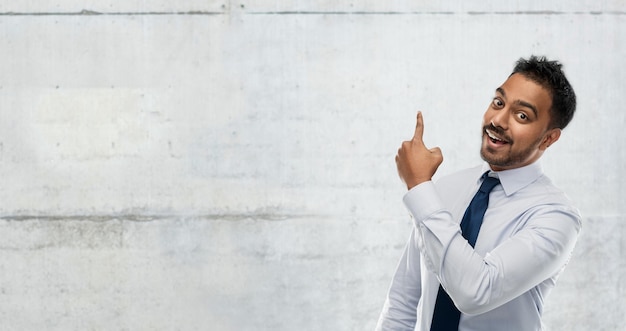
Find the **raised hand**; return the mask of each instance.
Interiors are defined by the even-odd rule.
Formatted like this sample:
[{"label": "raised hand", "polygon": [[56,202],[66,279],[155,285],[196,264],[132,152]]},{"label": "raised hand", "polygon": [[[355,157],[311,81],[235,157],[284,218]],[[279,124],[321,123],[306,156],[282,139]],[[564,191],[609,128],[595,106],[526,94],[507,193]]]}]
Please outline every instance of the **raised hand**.
[{"label": "raised hand", "polygon": [[419,184],[430,180],[443,160],[442,151],[437,147],[428,149],[423,142],[423,136],[424,126],[422,113],[418,111],[416,126],[413,138],[411,140],[403,142],[395,158],[397,166],[398,174],[409,190]]}]

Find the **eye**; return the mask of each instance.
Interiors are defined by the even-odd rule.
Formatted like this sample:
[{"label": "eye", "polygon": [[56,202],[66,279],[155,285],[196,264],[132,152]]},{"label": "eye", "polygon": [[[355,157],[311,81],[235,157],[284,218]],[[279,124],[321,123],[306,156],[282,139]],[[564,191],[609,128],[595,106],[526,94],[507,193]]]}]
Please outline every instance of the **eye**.
[{"label": "eye", "polygon": [[497,98],[494,98],[492,102],[492,106],[496,109],[502,109],[504,107],[504,103],[501,99],[496,97]]},{"label": "eye", "polygon": [[528,120],[528,116],[524,113],[520,112],[519,114],[518,112],[518,116],[520,119],[525,121]]}]

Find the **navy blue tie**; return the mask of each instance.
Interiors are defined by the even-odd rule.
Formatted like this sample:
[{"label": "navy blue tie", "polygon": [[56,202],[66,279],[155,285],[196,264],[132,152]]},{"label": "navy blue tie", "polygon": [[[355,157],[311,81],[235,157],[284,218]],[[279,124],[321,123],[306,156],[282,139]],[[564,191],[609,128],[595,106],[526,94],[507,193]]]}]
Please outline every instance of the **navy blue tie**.
[{"label": "navy blue tie", "polygon": [[[478,191],[473,198],[465,212],[461,224],[461,228],[463,237],[468,240],[469,244],[474,247],[482,223],[483,217],[488,206],[489,194],[494,187],[500,183],[499,178],[489,177],[486,172],[482,177],[484,179]],[[430,331],[458,331],[458,327],[461,314],[445,291],[440,285],[435,305],[431,327]]]}]

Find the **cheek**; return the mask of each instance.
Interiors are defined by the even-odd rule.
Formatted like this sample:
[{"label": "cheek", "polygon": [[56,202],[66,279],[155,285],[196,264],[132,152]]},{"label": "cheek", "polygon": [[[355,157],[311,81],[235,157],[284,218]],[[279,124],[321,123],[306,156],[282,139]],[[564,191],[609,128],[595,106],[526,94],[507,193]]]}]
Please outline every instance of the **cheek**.
[{"label": "cheek", "polygon": [[537,144],[539,136],[540,138],[539,132],[535,132],[535,130],[529,130],[523,127],[516,130],[512,130],[511,134],[514,138],[514,139],[518,144],[528,146]]}]

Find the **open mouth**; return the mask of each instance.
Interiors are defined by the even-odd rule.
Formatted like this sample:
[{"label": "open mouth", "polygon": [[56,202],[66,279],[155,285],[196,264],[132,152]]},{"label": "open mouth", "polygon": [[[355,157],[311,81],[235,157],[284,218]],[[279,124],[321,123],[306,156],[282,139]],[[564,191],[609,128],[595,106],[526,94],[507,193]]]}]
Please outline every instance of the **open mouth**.
[{"label": "open mouth", "polygon": [[493,144],[501,145],[509,143],[508,141],[501,137],[495,134],[495,133],[488,129],[486,129],[485,132]]}]

